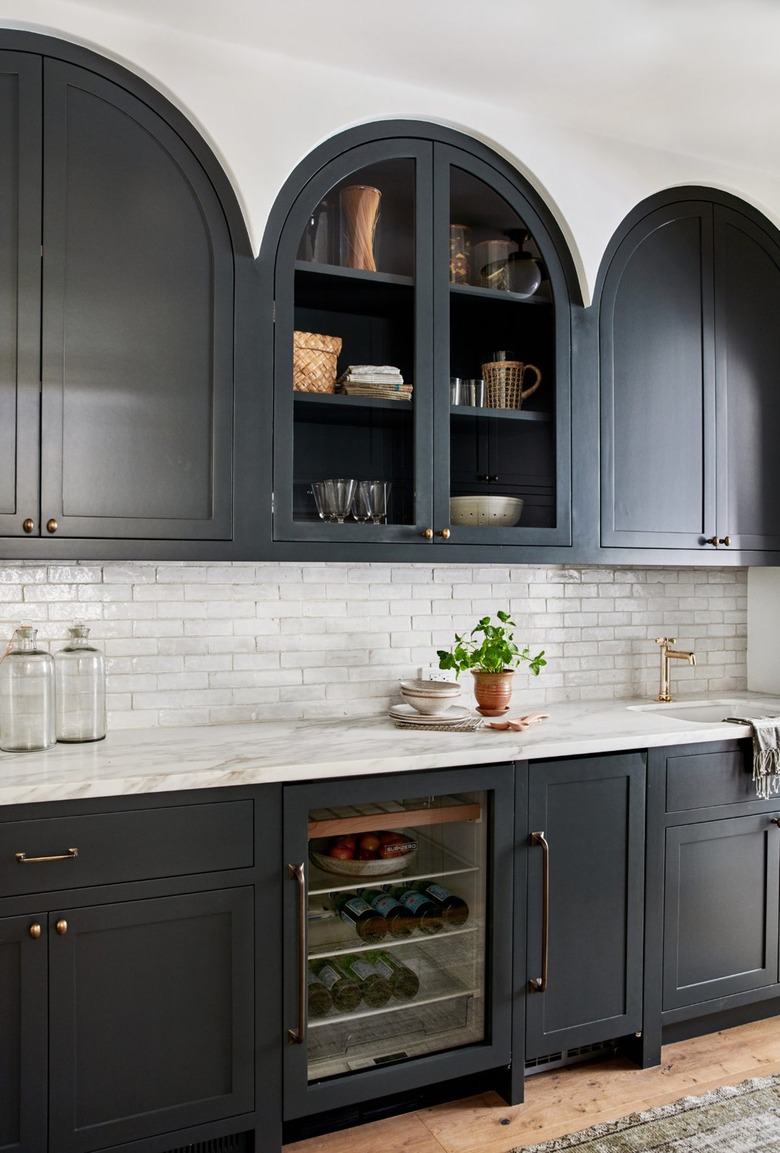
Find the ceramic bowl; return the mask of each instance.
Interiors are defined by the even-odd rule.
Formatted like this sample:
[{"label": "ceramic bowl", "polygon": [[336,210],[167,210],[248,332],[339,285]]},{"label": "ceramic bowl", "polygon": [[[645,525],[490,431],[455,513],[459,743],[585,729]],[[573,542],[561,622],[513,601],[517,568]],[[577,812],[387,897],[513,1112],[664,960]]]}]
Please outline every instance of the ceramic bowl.
[{"label": "ceramic bowl", "polygon": [[453,698],[459,696],[461,689],[457,683],[450,681],[439,681],[427,679],[416,679],[412,680],[405,680],[398,682],[403,695],[441,696]]},{"label": "ceramic bowl", "polygon": [[[309,855],[312,862],[323,871],[344,877],[365,878],[380,877],[402,872],[417,860],[417,850],[384,859],[359,860],[334,858],[327,855],[329,837],[311,841],[309,845]],[[410,839],[414,839],[414,833],[409,833]]]},{"label": "ceramic bowl", "polygon": [[498,495],[475,495],[454,497],[450,499],[450,520],[453,525],[468,526],[472,525],[513,526],[519,522],[522,513],[524,501],[520,498]]},{"label": "ceramic bowl", "polygon": [[418,712],[424,715],[438,715],[447,711],[461,693],[459,687],[457,692],[445,695],[437,693],[430,694],[416,693],[408,693],[401,688],[401,694],[406,702]]}]

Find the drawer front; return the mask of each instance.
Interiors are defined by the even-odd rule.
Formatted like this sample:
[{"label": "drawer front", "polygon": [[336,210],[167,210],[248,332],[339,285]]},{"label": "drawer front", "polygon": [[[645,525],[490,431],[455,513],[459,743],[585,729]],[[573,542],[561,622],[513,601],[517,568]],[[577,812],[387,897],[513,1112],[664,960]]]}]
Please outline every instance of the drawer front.
[{"label": "drawer front", "polygon": [[706,753],[682,753],[671,756],[667,759],[666,806],[667,813],[683,812],[723,805],[740,804],[756,800],[755,787],[752,778],[752,754],[749,745],[736,749]]},{"label": "drawer front", "polygon": [[251,798],[234,801],[0,823],[0,896],[13,895],[193,874],[253,866],[254,861],[253,804]]}]

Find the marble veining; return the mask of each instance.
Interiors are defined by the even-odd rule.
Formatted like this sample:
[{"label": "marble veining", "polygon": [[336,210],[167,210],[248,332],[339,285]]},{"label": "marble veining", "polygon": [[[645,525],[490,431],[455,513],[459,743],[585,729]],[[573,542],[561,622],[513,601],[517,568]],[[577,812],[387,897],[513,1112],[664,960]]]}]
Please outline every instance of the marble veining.
[{"label": "marble veining", "polygon": [[[94,744],[58,745],[39,753],[0,753],[0,805],[244,785],[447,768],[511,760],[540,759],[750,736],[750,727],[726,722],[698,722],[663,716],[663,711],[641,712],[630,708],[645,701],[555,703],[545,707],[549,717],[521,734],[483,729],[473,733],[398,729],[388,717],[359,718],[119,731]],[[741,692],[729,698],[744,701],[746,714],[751,704],[780,709],[780,701]]]}]

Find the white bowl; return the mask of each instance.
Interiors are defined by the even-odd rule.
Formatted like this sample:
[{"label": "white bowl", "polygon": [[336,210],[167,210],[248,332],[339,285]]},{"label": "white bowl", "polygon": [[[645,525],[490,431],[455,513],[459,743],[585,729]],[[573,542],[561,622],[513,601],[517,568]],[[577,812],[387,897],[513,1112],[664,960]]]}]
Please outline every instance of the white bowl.
[{"label": "white bowl", "polygon": [[464,526],[477,525],[512,526],[519,522],[524,504],[523,500],[515,497],[494,495],[473,495],[450,498],[450,520],[452,524]]},{"label": "white bowl", "polygon": [[406,702],[417,711],[424,715],[437,715],[446,712],[460,693],[444,696],[436,694],[427,696],[420,694],[410,694],[401,690],[401,694]]},{"label": "white bowl", "polygon": [[462,691],[459,685],[451,681],[439,681],[423,679],[399,681],[400,688],[404,695],[413,695],[455,697]]}]

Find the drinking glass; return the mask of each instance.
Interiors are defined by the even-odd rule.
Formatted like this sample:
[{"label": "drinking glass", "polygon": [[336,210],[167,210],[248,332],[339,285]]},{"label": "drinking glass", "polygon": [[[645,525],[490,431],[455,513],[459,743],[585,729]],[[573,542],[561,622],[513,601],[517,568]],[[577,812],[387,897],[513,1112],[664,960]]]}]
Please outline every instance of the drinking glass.
[{"label": "drinking glass", "polygon": [[355,496],[356,483],[355,479],[337,478],[323,481],[324,488],[324,505],[327,519],[342,525],[349,513]]},{"label": "drinking glass", "polygon": [[391,486],[389,482],[383,481],[369,481],[363,480],[358,483],[355,501],[357,519],[366,519],[376,523],[386,522],[387,512],[387,504]]}]

